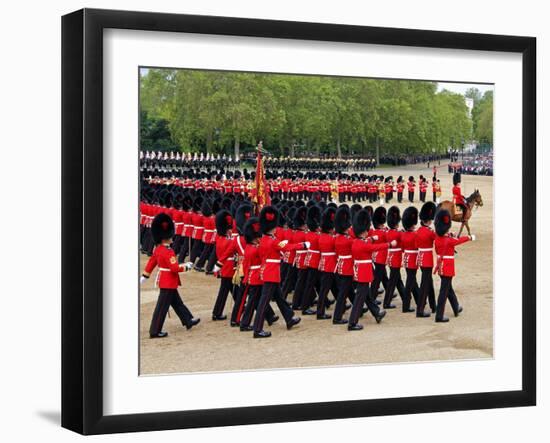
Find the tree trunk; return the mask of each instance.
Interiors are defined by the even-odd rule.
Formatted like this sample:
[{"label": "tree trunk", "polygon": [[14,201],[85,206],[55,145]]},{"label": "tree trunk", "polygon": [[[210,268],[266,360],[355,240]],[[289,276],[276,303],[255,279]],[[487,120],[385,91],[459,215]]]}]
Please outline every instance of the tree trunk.
[{"label": "tree trunk", "polygon": [[235,160],[239,159],[240,155],[240,138],[238,134],[235,138],[234,145],[234,152]]},{"label": "tree trunk", "polygon": [[337,157],[340,158],[342,157],[341,146],[341,141],[340,136],[338,136],[337,141]]},{"label": "tree trunk", "polygon": [[289,151],[290,158],[294,158],[295,156],[295,143],[294,141],[290,144]]},{"label": "tree trunk", "polygon": [[379,157],[380,159],[380,149],[379,142],[379,138],[377,135],[376,140],[376,165],[379,166],[380,162]]}]

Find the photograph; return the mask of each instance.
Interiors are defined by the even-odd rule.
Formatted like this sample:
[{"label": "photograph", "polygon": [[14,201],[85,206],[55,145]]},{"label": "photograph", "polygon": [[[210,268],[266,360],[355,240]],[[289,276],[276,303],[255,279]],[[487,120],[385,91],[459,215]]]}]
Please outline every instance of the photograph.
[{"label": "photograph", "polygon": [[288,369],[494,359],[493,237],[494,185],[493,103],[494,83],[355,77],[139,66],[135,82],[139,92],[139,135],[134,160],[139,166],[139,219],[126,229],[137,231],[134,254],[139,257],[139,323],[139,376],[156,376],[172,374]]}]

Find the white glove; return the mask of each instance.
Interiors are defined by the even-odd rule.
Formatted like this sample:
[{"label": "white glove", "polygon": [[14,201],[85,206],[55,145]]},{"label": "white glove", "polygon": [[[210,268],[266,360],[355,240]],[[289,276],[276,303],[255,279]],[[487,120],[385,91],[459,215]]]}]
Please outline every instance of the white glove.
[{"label": "white glove", "polygon": [[397,245],[397,241],[396,240],[392,240],[390,243],[390,245],[392,248],[396,246]]},{"label": "white glove", "polygon": [[184,269],[187,271],[191,270],[192,269],[194,265],[193,262],[187,262],[183,264]]},{"label": "white glove", "polygon": [[375,236],[371,236],[371,237],[373,241],[377,241],[379,238],[379,236],[377,235],[373,235]]},{"label": "white glove", "polygon": [[221,269],[221,267],[216,264],[215,266],[214,264],[213,271],[215,273],[216,273],[220,271]]},{"label": "white glove", "polygon": [[304,247],[307,249],[309,249],[311,245],[311,243],[307,241],[305,242],[304,243]]},{"label": "white glove", "polygon": [[471,241],[475,241],[476,239],[475,235],[470,235],[470,239]]},{"label": "white glove", "polygon": [[142,275],[140,278],[140,285],[142,285],[146,280],[147,282],[148,278]]}]

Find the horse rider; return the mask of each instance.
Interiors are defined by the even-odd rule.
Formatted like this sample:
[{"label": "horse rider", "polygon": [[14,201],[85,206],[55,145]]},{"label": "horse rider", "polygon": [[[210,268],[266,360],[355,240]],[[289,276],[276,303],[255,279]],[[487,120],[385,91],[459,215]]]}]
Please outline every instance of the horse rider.
[{"label": "horse rider", "polygon": [[453,186],[452,191],[454,203],[457,206],[461,208],[462,212],[462,221],[466,220],[465,219],[468,208],[466,202],[466,200],[462,193],[460,185],[461,183],[461,173],[455,172],[453,176]]}]

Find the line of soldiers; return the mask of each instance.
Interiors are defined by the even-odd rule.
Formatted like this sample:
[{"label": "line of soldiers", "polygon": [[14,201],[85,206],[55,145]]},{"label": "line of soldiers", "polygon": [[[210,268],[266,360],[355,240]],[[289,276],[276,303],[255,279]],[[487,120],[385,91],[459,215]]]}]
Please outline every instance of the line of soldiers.
[{"label": "line of soldiers", "polygon": [[266,169],[272,169],[276,170],[280,169],[292,171],[336,171],[340,170],[345,171],[365,171],[375,169],[377,165],[375,158],[371,157],[351,158],[343,158],[331,157],[323,158],[301,157],[284,157],[266,157],[264,160]]},{"label": "line of soldiers", "polygon": [[[441,185],[435,174],[430,182],[421,174],[417,180],[411,175],[406,182],[401,175],[395,181],[393,176],[357,174],[310,172],[294,174],[288,171],[269,171],[266,175],[266,188],[271,197],[281,200],[305,200],[349,202],[391,203],[395,196],[398,203],[402,202],[405,194],[410,203],[414,203],[417,186],[421,203],[427,201],[430,186],[432,191],[432,201],[439,203],[441,195]],[[250,174],[245,168],[242,173],[238,170],[234,171],[226,171],[222,174],[218,171],[201,172],[192,170],[179,178],[142,177],[142,183],[152,187],[160,185],[173,185],[188,190],[193,190],[207,193],[220,192],[227,195],[234,194],[252,198],[256,192],[255,175],[253,170]]]},{"label": "line of soldiers", "polygon": [[239,167],[241,161],[239,157],[223,154],[186,153],[174,152],[168,152],[140,151],[139,162],[140,166],[140,170],[158,171],[160,173],[174,172],[183,169],[195,168],[214,169],[231,169]]},{"label": "line of soldiers", "polygon": [[[212,321],[226,321],[225,306],[230,293],[234,301],[229,324],[243,331],[252,331],[255,338],[269,337],[271,333],[265,330],[265,322],[273,326],[279,319],[270,303],[275,302],[289,330],[300,322],[297,311],[304,315],[315,315],[318,320],[332,319],[332,324],[345,325],[351,331],[361,330],[360,318],[369,312],[379,324],[388,310],[396,307],[392,302],[397,293],[402,299],[402,312],[416,312],[417,318],[431,317],[425,309],[427,301],[437,322],[447,322],[444,312],[447,298],[456,317],[462,310],[452,286],[455,269],[455,246],[476,238],[470,235],[457,238],[450,234],[451,216],[447,210],[437,210],[434,202],[426,202],[420,211],[412,205],[401,214],[399,207],[377,207],[329,203],[311,200],[307,202],[283,200],[263,208],[257,218],[252,203],[241,195],[203,194],[171,185],[163,185],[155,190],[157,201],[153,213],[141,214],[141,232],[142,250],[151,255],[142,276],[143,283],[158,266],[157,283],[161,290],[151,323],[150,334],[152,338],[167,336],[162,327],[169,305],[175,309],[184,326],[190,328],[198,323],[177,293],[179,273],[191,270],[213,274],[221,280],[212,315]],[[439,274],[441,283],[437,302],[432,273]],[[421,272],[421,283],[416,282],[418,268]],[[402,281],[401,268],[405,269],[406,280]],[[333,314],[328,313],[333,304]]]}]

